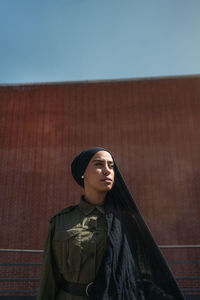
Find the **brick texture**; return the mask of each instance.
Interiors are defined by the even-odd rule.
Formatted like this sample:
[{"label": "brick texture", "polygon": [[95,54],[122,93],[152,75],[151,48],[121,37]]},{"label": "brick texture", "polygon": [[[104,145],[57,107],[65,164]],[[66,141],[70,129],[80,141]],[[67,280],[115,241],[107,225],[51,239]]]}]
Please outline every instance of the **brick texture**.
[{"label": "brick texture", "polygon": [[[70,172],[70,164],[75,155],[84,149],[94,146],[103,146],[112,152],[125,179],[146,221],[159,245],[196,245],[199,239],[200,217],[200,157],[200,76],[192,77],[165,78],[134,80],[40,84],[26,85],[0,86],[0,191],[1,249],[29,249],[38,250],[43,249],[50,217],[63,207],[77,203],[82,192],[72,178]],[[37,288],[42,253],[0,252],[1,260],[1,278],[30,278],[35,280],[29,281],[0,281],[2,290],[30,290],[30,295],[34,295]],[[163,249],[163,253],[168,260],[196,261],[195,263],[171,264],[174,273],[178,276],[199,276],[200,248],[175,249]],[[200,287],[198,279],[191,280],[179,279],[181,288]],[[4,264],[31,263],[33,265],[6,265]]]}]

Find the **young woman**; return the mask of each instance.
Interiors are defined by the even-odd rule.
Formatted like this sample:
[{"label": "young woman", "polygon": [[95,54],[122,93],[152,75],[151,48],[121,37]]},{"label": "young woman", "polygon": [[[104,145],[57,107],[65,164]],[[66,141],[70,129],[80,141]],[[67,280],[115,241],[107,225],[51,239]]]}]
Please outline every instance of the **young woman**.
[{"label": "young woman", "polygon": [[73,177],[84,189],[79,205],[67,207],[52,218],[46,244],[41,276],[39,292],[37,300],[84,300],[88,299],[97,300],[175,300],[184,299],[182,294],[149,230],[140,214],[138,209],[124,181],[110,152],[102,148],[98,147],[86,150],[80,153],[74,160],[71,167]]}]

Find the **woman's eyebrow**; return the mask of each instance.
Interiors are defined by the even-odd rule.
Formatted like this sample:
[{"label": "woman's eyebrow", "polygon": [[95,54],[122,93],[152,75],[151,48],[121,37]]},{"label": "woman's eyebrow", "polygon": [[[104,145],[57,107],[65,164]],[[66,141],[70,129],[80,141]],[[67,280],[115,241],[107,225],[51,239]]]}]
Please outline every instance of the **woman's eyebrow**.
[{"label": "woman's eyebrow", "polygon": [[[105,160],[98,159],[94,159],[93,162],[98,162],[96,161],[101,162],[105,162]],[[108,163],[115,163],[112,161],[108,161]]]}]

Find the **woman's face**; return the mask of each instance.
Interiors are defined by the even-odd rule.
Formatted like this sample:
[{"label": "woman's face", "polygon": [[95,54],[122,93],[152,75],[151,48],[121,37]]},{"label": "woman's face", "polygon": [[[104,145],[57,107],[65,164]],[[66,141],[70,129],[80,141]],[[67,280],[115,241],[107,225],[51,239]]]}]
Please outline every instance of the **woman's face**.
[{"label": "woman's face", "polygon": [[105,151],[99,151],[93,156],[88,165],[85,171],[84,176],[84,185],[85,189],[89,188],[100,192],[105,192],[111,190],[113,186],[114,182],[114,163],[111,154]]}]

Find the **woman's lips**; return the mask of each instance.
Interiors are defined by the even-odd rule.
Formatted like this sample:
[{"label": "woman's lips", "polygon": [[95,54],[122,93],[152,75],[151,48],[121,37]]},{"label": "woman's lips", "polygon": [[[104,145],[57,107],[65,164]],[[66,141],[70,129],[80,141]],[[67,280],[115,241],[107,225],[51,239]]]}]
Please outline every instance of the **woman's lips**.
[{"label": "woman's lips", "polygon": [[104,178],[106,179],[102,179],[100,180],[108,183],[112,182],[112,179],[108,178]]}]

